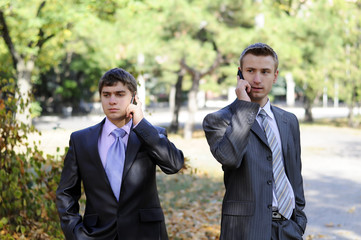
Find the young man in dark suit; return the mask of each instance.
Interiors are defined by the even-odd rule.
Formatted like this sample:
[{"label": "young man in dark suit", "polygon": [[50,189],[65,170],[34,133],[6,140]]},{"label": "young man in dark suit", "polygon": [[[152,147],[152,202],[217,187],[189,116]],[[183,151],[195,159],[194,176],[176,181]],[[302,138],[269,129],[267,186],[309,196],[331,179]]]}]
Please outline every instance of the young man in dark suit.
[{"label": "young man in dark suit", "polygon": [[224,172],[224,181],[226,190],[222,205],[221,240],[240,240],[301,239],[306,227],[307,220],[304,212],[305,202],[301,169],[301,157],[299,124],[295,115],[270,104],[268,96],[278,76],[278,57],[272,48],[262,43],[256,43],[246,48],[240,56],[240,68],[241,74],[237,77],[236,100],[224,108],[205,117],[203,126],[210,149],[213,155],[222,165]]},{"label": "young man in dark suit", "polygon": [[[88,240],[102,240],[147,239],[151,240],[168,239],[163,213],[159,201],[156,183],[156,166],[159,166],[162,171],[168,174],[177,173],[182,167],[184,163],[183,153],[179,150],[168,140],[165,129],[153,126],[144,118],[140,102],[136,95],[137,83],[133,76],[121,68],[115,68],[105,73],[99,81],[99,91],[103,110],[106,116],[103,121],[94,126],[72,133],[70,139],[69,149],[66,156],[60,182],[56,193],[57,197],[57,205],[62,229],[67,239]],[[81,195],[81,183],[83,184],[86,198],[85,212],[83,218],[79,213],[79,199]]]}]

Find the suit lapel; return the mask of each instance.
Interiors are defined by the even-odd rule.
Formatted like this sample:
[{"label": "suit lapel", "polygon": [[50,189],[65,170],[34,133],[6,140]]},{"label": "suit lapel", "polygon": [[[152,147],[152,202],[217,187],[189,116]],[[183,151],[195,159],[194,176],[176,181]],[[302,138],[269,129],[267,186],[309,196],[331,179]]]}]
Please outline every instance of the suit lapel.
[{"label": "suit lapel", "polygon": [[[288,120],[283,114],[281,110],[271,105],[271,108],[275,118],[279,131],[282,144],[282,150],[284,158],[284,160],[288,152],[287,143],[289,132]],[[268,146],[269,146],[264,130],[259,125],[257,120],[255,120],[251,128],[252,131],[259,137],[262,142]]]},{"label": "suit lapel", "polygon": [[141,143],[134,131],[133,132],[132,127],[130,133],[128,140],[127,148],[126,151],[124,167],[122,181],[124,180],[129,170],[133,163],[141,145]]},{"label": "suit lapel", "polygon": [[259,124],[257,120],[255,120],[251,128],[252,131],[259,137],[262,142],[268,146],[268,143],[265,132],[264,131]]},{"label": "suit lapel", "polygon": [[290,129],[288,125],[289,125],[288,120],[278,108],[271,106],[272,110],[274,114],[275,118],[279,131],[282,144],[282,148],[284,159],[288,152],[287,143],[288,138],[289,134],[289,129]]},{"label": "suit lapel", "polygon": [[100,158],[98,146],[98,140],[100,135],[102,131],[103,126],[105,122],[105,119],[103,119],[103,121],[98,124],[93,127],[95,128],[90,129],[89,136],[88,134],[87,140],[89,140],[89,156],[93,157],[92,158],[92,160],[96,166],[97,169],[99,169],[101,175],[105,178],[108,183],[109,184],[110,184],[107,177],[104,167]]}]

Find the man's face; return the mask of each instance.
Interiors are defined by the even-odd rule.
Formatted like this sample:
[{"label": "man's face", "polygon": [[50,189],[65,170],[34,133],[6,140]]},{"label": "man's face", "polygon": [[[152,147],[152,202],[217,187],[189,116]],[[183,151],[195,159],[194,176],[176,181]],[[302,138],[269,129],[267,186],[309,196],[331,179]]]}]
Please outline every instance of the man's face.
[{"label": "man's face", "polygon": [[127,122],[126,115],[126,110],[132,98],[132,94],[128,88],[121,82],[117,82],[114,86],[104,86],[101,92],[101,101],[103,110],[105,114],[111,122],[119,127],[123,126]]},{"label": "man's face", "polygon": [[256,56],[252,54],[246,54],[243,58],[242,69],[242,73],[246,81],[250,84],[252,88],[249,94],[251,101],[257,103],[262,107],[267,103],[268,99],[268,95],[271,90],[274,83],[276,82],[279,70],[275,71],[275,62],[272,56]]}]

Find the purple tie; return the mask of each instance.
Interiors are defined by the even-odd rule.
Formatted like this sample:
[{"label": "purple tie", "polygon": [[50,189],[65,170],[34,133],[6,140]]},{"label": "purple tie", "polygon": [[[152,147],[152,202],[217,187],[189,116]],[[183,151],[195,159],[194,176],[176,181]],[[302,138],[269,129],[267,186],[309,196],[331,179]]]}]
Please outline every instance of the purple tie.
[{"label": "purple tie", "polygon": [[114,142],[110,147],[107,154],[107,158],[106,163],[105,170],[112,188],[114,194],[117,200],[119,200],[119,196],[120,192],[122,177],[124,165],[125,153],[125,147],[123,142],[121,138],[125,136],[126,132],[122,129],[118,128],[114,130],[110,133],[116,138]]}]

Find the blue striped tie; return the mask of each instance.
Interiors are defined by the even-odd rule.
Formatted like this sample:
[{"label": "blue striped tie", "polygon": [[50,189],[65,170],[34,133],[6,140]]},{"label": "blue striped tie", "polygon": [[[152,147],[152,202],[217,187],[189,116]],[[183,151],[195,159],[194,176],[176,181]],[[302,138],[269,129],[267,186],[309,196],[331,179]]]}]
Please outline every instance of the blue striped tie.
[{"label": "blue striped tie", "polygon": [[263,121],[262,124],[267,137],[268,142],[273,154],[273,176],[275,184],[275,188],[278,204],[278,209],[279,213],[288,219],[291,217],[292,211],[292,204],[291,193],[287,183],[285,171],[283,162],[281,156],[281,150],[274,133],[271,128],[267,119],[267,113],[262,108],[259,114]]},{"label": "blue striped tie", "polygon": [[119,200],[119,196],[120,192],[122,177],[124,165],[125,153],[125,147],[123,141],[121,140],[125,135],[126,134],[125,130],[121,129],[122,128],[118,128],[114,130],[110,133],[115,137],[115,140],[108,150],[106,164],[105,169],[114,194],[117,200]]}]

